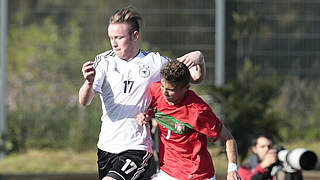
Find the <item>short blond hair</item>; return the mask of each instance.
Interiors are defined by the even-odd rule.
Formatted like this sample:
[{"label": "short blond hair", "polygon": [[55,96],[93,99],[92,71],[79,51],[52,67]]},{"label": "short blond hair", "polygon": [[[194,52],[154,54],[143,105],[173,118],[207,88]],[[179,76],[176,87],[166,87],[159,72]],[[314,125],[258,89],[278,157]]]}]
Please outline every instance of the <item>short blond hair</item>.
[{"label": "short blond hair", "polygon": [[135,31],[140,31],[140,26],[142,22],[142,18],[140,14],[136,11],[135,11],[131,8],[123,8],[115,11],[113,15],[109,18],[109,24],[122,23],[126,23],[130,24],[131,27],[129,31],[129,34],[131,34]]}]

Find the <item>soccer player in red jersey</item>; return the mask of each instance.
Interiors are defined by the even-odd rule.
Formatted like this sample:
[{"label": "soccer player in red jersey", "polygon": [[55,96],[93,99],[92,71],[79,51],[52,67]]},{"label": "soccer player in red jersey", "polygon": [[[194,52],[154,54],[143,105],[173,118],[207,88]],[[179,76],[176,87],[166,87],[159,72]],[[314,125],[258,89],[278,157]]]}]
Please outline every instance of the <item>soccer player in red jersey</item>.
[{"label": "soccer player in red jersey", "polygon": [[225,141],[226,152],[229,164],[227,178],[229,180],[238,180],[240,177],[237,172],[237,146],[233,137],[216,116],[210,107],[197,95],[191,90],[189,90],[190,74],[187,66],[180,62],[173,60],[165,65],[161,72],[162,77],[160,82],[153,83],[150,87],[150,93],[152,101],[151,105],[153,112],[140,113],[137,117],[137,124],[146,126],[152,115],[154,116],[159,126],[160,144],[159,152],[160,166],[160,171],[155,175],[153,179],[182,179],[215,179],[215,171],[211,157],[207,149],[207,136],[214,142],[219,139]]}]

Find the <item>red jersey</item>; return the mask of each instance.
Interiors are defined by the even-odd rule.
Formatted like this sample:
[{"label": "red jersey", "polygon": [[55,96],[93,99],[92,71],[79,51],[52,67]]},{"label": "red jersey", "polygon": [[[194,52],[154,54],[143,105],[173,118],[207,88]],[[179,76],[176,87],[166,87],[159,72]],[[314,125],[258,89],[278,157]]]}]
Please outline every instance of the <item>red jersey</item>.
[{"label": "red jersey", "polygon": [[154,109],[155,113],[155,117],[159,125],[160,143],[159,153],[160,163],[160,169],[176,179],[202,179],[214,177],[214,168],[211,156],[207,149],[207,137],[209,137],[213,142],[217,140],[219,136],[223,126],[222,122],[218,119],[209,106],[198,96],[193,91],[188,90],[183,100],[178,104],[174,105],[170,105],[166,102],[160,89],[161,85],[159,81],[150,85],[150,93],[152,101],[151,105]]}]

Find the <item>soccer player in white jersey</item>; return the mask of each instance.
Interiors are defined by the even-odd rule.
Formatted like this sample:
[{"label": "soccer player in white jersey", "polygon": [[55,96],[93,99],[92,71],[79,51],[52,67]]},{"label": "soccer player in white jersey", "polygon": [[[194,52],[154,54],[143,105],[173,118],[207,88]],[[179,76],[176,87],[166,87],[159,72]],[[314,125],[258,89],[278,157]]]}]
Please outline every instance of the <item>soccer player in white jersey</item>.
[{"label": "soccer player in white jersey", "polygon": [[[98,168],[100,180],[115,180],[142,179],[143,175],[148,167],[152,156],[151,141],[150,131],[148,126],[138,126],[136,122],[136,116],[141,112],[145,112],[150,104],[150,100],[148,86],[152,83],[160,80],[160,68],[170,60],[158,53],[145,51],[140,49],[138,43],[140,22],[143,20],[138,13],[129,8],[125,8],[116,11],[109,19],[108,34],[112,49],[96,56],[95,61],[89,61],[83,64],[82,71],[85,81],[79,91],[79,101],[81,105],[85,106],[90,104],[96,93],[100,95],[103,113],[101,119],[102,123],[98,143]],[[203,54],[199,51],[193,51],[177,59],[188,66],[191,76],[191,82],[198,83],[202,81],[205,69]]]}]

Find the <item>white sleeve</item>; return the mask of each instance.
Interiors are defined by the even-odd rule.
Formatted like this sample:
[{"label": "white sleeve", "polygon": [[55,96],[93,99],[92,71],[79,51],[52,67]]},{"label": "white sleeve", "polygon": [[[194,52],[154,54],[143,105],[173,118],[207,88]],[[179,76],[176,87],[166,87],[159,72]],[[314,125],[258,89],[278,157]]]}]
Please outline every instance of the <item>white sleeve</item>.
[{"label": "white sleeve", "polygon": [[159,54],[161,58],[161,61],[162,67],[169,62],[172,61],[171,59],[165,56],[162,56]]},{"label": "white sleeve", "polygon": [[98,93],[101,94],[102,94],[102,86],[104,81],[106,77],[105,69],[107,68],[106,66],[106,62],[103,57],[102,55],[97,55],[99,56],[96,56],[94,64],[95,70],[96,71],[95,78],[93,84],[93,90]]}]

